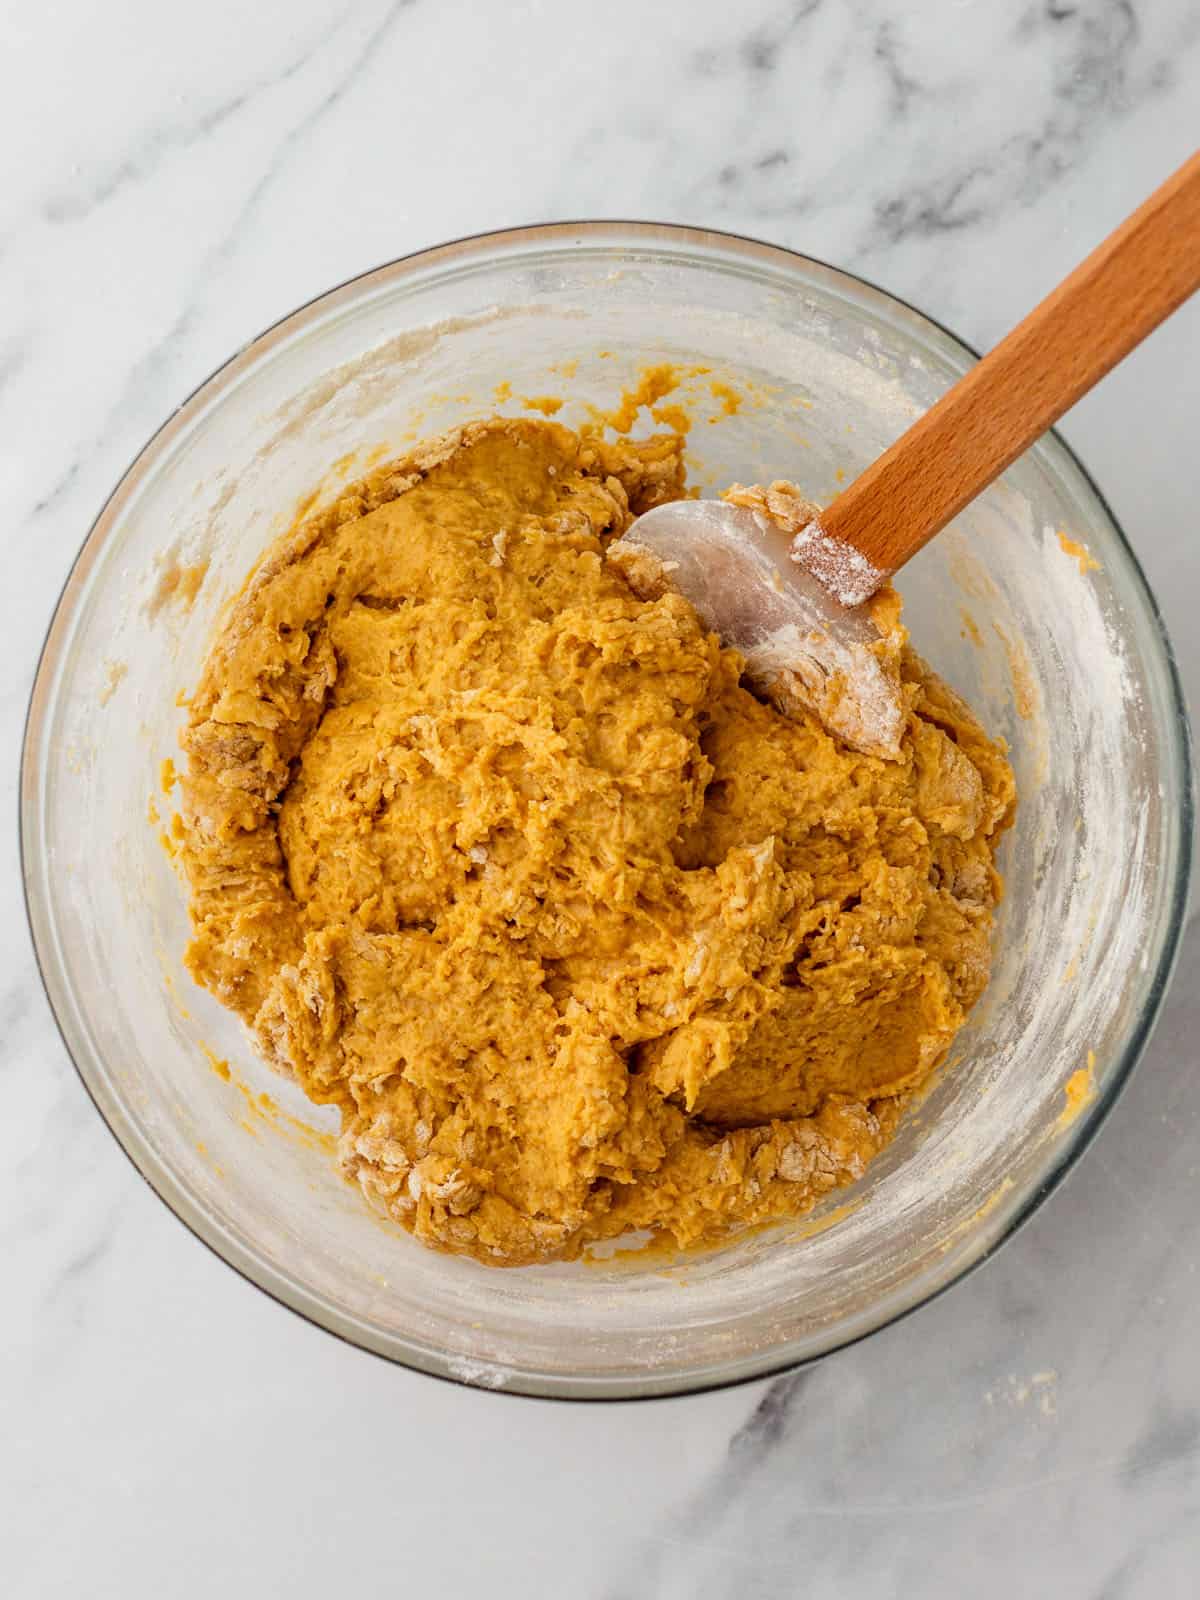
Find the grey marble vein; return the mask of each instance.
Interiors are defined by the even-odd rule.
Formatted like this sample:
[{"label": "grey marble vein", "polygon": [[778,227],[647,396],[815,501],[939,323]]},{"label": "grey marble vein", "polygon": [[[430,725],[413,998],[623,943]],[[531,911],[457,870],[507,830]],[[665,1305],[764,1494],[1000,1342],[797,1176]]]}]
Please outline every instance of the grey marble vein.
[{"label": "grey marble vein", "polygon": [[[1101,0],[1097,4],[1057,5],[1028,8],[1013,27],[1023,48],[1048,51],[1053,62],[1049,101],[1040,123],[962,165],[935,184],[924,185],[877,208],[877,233],[863,242],[865,254],[897,244],[911,233],[933,235],[974,225],[1012,205],[1032,203],[1083,156],[1091,128],[1100,120],[1125,115],[1158,89],[1175,49],[1193,47],[1200,36],[1200,18],[1193,18],[1178,39],[1165,42],[1148,66],[1136,59],[1141,31],[1129,0]],[[900,116],[924,89],[918,77],[905,73],[893,27],[885,22],[876,36],[876,51],[898,96],[896,112]]]},{"label": "grey marble vein", "polygon": [[29,358],[29,344],[27,339],[11,336],[0,339],[0,389],[18,374]]},{"label": "grey marble vein", "polygon": [[[113,438],[114,424],[125,415],[131,399],[161,392],[167,375],[172,369],[177,348],[194,322],[197,299],[210,292],[212,280],[238,247],[259,204],[287,162],[344,97],[367,62],[391,32],[401,14],[415,4],[417,0],[392,0],[379,21],[371,27],[340,77],[316,101],[278,143],[273,156],[232,219],[222,237],[213,243],[199,263],[193,280],[182,293],[180,310],[169,328],[134,365],[95,434],[31,508],[31,517],[39,518],[57,505],[78,480],[82,463],[106,448]],[[217,126],[250,103],[254,95],[250,91],[230,101],[214,119],[190,136],[177,140],[182,145]],[[119,185],[142,174],[132,171],[93,195],[90,201],[77,212],[81,216],[116,192]],[[294,77],[314,58],[316,48],[307,51],[272,81],[278,84]]]},{"label": "grey marble vein", "polygon": [[76,181],[53,192],[42,206],[42,217],[52,225],[75,223],[86,219],[92,211],[119,196],[127,187],[145,182],[172,156],[206,138],[251,105],[260,93],[287,83],[308,67],[318,53],[324,50],[348,18],[344,12],[287,60],[281,69],[276,67],[199,112],[194,118],[176,120],[149,130],[119,162],[105,170],[80,175]]},{"label": "grey marble vein", "polygon": [[19,972],[18,979],[0,990],[0,1075],[16,1068],[18,1062],[17,1051],[20,1042],[16,1035],[20,1026],[28,1020],[36,1005],[38,984],[36,974],[28,965]]},{"label": "grey marble vein", "polygon": [[[878,6],[851,6],[832,43],[818,41],[818,31],[832,28],[819,4],[799,7],[786,31],[763,30],[762,72],[769,77],[787,38],[794,38],[792,106],[779,105],[780,118],[746,117],[731,152],[695,190],[695,203],[718,213],[753,212],[790,222],[842,200],[842,162],[828,163],[813,135],[803,90],[810,69],[802,48],[809,44],[834,76],[844,53],[863,55],[880,80],[876,113],[883,169],[890,177],[889,155],[903,131],[925,155],[926,174],[911,173],[893,192],[872,202],[871,215],[849,242],[854,259],[868,263],[903,242],[995,223],[1007,213],[1035,203],[1085,156],[1099,130],[1127,118],[1161,90],[1200,38],[1200,14],[1186,8],[1143,20],[1126,0],[1084,0],[1079,4],[996,8],[998,47],[1023,65],[1020,92],[1013,83],[1011,113],[1002,119],[989,103],[979,129],[971,128],[972,79],[960,70],[924,63],[930,35],[930,8],[880,16]],[[787,120],[795,131],[770,151],[758,129]],[[699,76],[718,71],[711,53],[701,52],[692,65]],[[735,76],[748,70],[740,54],[724,69]],[[814,196],[805,169],[814,169],[819,191]]]}]

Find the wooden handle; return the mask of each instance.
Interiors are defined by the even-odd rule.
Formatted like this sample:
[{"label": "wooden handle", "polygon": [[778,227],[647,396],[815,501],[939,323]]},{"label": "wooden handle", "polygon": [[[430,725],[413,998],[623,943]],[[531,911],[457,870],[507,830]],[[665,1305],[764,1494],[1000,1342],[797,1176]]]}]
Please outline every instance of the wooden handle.
[{"label": "wooden handle", "polygon": [[825,510],[819,521],[823,534],[853,547],[885,578],[902,566],[1200,285],[1200,151],[1187,162],[1010,333]]}]

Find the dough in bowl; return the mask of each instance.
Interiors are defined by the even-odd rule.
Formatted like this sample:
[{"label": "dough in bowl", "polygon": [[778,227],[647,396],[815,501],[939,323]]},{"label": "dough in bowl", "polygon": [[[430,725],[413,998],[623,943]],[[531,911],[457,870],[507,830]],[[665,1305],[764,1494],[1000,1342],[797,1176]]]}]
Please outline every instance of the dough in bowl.
[{"label": "dough in bowl", "polygon": [[639,600],[605,552],[638,512],[684,491],[680,438],[606,441],[546,421],[493,419],[439,437],[365,479],[275,544],[227,613],[189,707],[180,851],[195,929],[186,960],[195,978],[246,1021],[263,1055],[342,1117],[341,1164],[370,1200],[428,1244],[510,1266],[576,1254],[590,1242],[644,1228],[686,1247],[805,1210],[858,1177],[892,1134],[907,1101],[939,1064],[988,978],[993,910],[1001,888],[993,856],[1015,800],[1004,749],[908,647],[890,590],[875,605],[909,711],[898,762],[854,752],[803,711],[787,717],[743,686],[740,658],[707,633],[679,595]]}]

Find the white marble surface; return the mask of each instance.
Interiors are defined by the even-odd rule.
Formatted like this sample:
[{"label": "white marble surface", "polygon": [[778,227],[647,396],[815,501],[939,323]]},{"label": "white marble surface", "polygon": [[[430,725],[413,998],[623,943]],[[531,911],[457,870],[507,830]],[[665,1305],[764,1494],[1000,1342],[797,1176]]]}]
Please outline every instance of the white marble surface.
[{"label": "white marble surface", "polygon": [[[1055,1595],[1061,1600],[1193,1597],[1200,1581],[1200,1214],[1197,1207],[1199,938],[1192,934],[1159,1035],[1118,1110],[1072,1180],[990,1266],[903,1324],[801,1375],[711,1396],[638,1406],[570,1407],[474,1393],[389,1368],[289,1316],[196,1245],[134,1174],[84,1097],[47,1014],[24,926],[13,823],[18,736],[41,635],[66,569],[103,497],[144,438],[213,366],[277,315],[342,278],[442,238],[524,220],[599,215],[678,219],[757,233],[869,274],[986,345],[1190,150],[1200,103],[1200,15],[1193,0],[696,0],[686,5],[560,0],[269,0],[261,5],[12,0],[0,8],[0,507],[8,574],[0,697],[9,824],[0,931],[0,1227],[5,1335],[0,1344],[0,1592],[15,1597],[468,1592],[602,1597]],[[1184,311],[1071,417],[1066,428],[1132,536],[1172,625],[1190,692],[1200,687],[1196,440],[1200,424],[1200,302]]]}]

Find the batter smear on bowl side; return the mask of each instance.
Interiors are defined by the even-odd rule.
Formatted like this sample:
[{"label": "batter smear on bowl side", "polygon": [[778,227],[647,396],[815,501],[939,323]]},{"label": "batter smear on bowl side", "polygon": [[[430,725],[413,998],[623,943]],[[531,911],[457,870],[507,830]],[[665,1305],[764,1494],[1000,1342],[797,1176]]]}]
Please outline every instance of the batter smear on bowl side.
[{"label": "batter smear on bowl side", "polygon": [[316,1100],[342,1112],[341,1165],[368,1198],[429,1245],[512,1266],[577,1253],[587,1243],[642,1228],[693,1246],[747,1225],[800,1214],[859,1175],[892,1134],[908,1098],[940,1062],[989,975],[992,914],[1001,889],[993,853],[1015,805],[1004,749],[908,647],[893,591],[873,603],[908,710],[899,761],[852,751],[801,708],[788,717],[744,686],[740,657],[720,646],[678,594],[640,600],[606,551],[639,512],[683,493],[682,440],[673,434],[609,443],[542,420],[495,420],[440,436],[367,478],[275,544],[225,618],[190,704],[180,857],[191,890],[193,976],[247,1022],[262,1053]]}]

